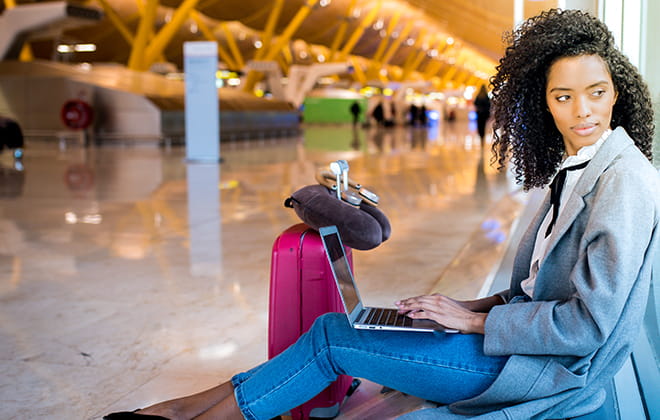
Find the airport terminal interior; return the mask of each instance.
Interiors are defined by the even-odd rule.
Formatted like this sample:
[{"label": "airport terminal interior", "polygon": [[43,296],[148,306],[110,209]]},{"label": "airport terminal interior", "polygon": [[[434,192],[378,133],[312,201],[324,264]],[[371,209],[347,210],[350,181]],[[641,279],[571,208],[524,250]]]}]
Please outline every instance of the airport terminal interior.
[{"label": "airport terminal interior", "polygon": [[[660,56],[650,45],[659,28],[638,24],[660,15],[659,4],[650,1],[544,0],[268,0],[151,0],[35,1],[5,0],[0,3],[0,321],[0,419],[99,419],[109,412],[134,409],[215,386],[267,359],[270,269],[273,243],[281,232],[303,221],[283,202],[301,187],[317,184],[316,173],[339,159],[348,162],[351,178],[379,195],[379,207],[391,223],[391,237],[371,250],[353,250],[355,277],[366,305],[391,307],[398,298],[438,292],[464,300],[483,296],[492,289],[521,224],[545,190],[522,191],[510,169],[492,163],[490,123],[483,139],[478,134],[474,102],[479,87],[487,84],[503,51],[501,34],[525,18],[552,7],[583,8],[612,21],[628,6],[639,18],[623,20],[618,31],[645,28],[634,46],[628,37],[621,38],[647,79],[656,102],[660,95]],[[337,420],[390,419],[430,404],[365,380],[343,405]],[[190,105],[205,96],[187,87],[208,82],[197,72],[211,62],[212,111]],[[660,142],[655,134],[656,166],[660,155]],[[355,121],[350,107],[359,108]]]}]

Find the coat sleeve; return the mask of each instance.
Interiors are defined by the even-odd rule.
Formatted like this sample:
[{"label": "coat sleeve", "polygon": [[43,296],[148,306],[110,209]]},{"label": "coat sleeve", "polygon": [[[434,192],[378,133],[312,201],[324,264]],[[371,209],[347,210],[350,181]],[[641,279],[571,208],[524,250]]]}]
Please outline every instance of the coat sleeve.
[{"label": "coat sleeve", "polygon": [[[657,257],[652,238],[658,223],[658,198],[660,194],[657,179],[646,179],[629,171],[610,168],[601,177],[593,193],[592,206],[587,208],[585,231],[581,236],[579,253],[572,266],[559,255],[555,255],[557,263],[568,264],[571,268],[564,271],[572,285],[570,294],[560,300],[527,302],[496,306],[489,312],[485,327],[484,352],[490,355],[509,355],[513,354],[585,356],[598,349],[607,339],[619,320],[631,290],[646,260],[651,261]],[[563,279],[547,278],[551,270],[546,271],[544,282],[561,282]]]}]

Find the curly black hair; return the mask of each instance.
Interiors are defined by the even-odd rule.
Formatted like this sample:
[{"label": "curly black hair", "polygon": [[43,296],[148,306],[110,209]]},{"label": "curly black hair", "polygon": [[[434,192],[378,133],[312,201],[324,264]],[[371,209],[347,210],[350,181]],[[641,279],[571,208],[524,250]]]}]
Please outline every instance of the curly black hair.
[{"label": "curly black hair", "polygon": [[500,169],[504,168],[509,158],[514,165],[516,180],[522,183],[525,190],[547,184],[562,161],[564,153],[564,143],[546,104],[545,91],[549,67],[560,58],[584,55],[598,55],[604,60],[611,76],[618,98],[613,108],[611,127],[623,126],[645,156],[651,160],[654,128],[654,118],[650,93],[639,72],[617,48],[613,36],[604,23],[589,14],[576,10],[551,9],[525,21],[515,30],[504,35],[508,46],[496,69],[498,73],[490,79],[493,89],[492,103],[494,122],[493,163],[497,162]]}]

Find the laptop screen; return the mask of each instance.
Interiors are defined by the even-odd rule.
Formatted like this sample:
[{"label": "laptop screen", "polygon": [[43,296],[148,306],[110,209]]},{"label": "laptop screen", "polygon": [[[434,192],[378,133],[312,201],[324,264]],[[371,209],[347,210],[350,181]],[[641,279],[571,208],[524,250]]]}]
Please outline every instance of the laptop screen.
[{"label": "laptop screen", "polygon": [[332,233],[323,236],[327,251],[340,289],[340,293],[346,306],[347,313],[351,313],[359,303],[359,299],[354,286],[353,280],[341,242],[337,233]]}]

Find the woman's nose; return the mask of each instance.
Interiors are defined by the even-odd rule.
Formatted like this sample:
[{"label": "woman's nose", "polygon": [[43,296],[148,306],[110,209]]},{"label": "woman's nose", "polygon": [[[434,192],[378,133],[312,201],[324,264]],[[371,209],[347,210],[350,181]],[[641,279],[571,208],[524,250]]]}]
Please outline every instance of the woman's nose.
[{"label": "woman's nose", "polygon": [[583,118],[587,117],[591,115],[591,108],[589,102],[586,98],[578,97],[577,96],[575,103],[575,115],[579,118]]}]

